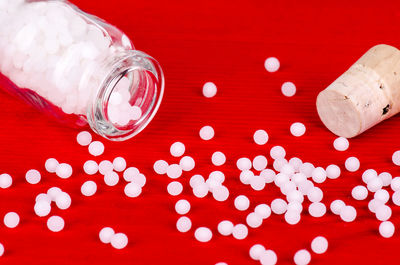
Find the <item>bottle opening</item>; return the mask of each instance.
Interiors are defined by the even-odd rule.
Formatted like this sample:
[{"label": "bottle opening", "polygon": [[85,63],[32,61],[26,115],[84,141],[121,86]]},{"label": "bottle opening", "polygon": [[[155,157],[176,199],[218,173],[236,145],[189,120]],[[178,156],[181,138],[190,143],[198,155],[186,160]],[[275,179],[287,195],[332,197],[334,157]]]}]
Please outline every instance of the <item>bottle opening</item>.
[{"label": "bottle opening", "polygon": [[143,130],[152,119],[158,110],[163,95],[164,85],[164,79],[162,71],[158,63],[151,57],[139,51],[130,51],[129,54],[121,58],[118,62],[113,64],[112,70],[103,83],[94,102],[88,111],[88,120],[90,125],[97,133],[110,140],[119,141],[129,139]]}]

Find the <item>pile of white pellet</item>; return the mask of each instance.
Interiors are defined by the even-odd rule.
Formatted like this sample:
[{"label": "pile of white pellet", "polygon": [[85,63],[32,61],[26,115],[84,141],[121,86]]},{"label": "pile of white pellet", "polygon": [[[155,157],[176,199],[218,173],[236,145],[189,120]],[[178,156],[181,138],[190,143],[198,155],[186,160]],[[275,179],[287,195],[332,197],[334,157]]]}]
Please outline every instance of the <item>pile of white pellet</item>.
[{"label": "pile of white pellet", "polygon": [[[130,48],[131,44],[126,36],[122,35],[122,45],[116,45],[108,34],[87,17],[83,16],[66,3],[62,1],[40,1],[26,2],[22,0],[1,0],[0,5],[0,24],[8,26],[0,27],[0,72],[6,76],[20,88],[30,89],[62,110],[65,114],[75,114],[86,115],[87,109],[103,80],[110,70],[105,67],[105,61],[114,58],[125,48]],[[138,120],[142,114],[140,107],[129,104],[131,96],[129,91],[130,81],[127,77],[123,77],[117,84],[114,91],[111,95],[108,107],[108,114],[111,121],[121,126],[126,125],[132,120]]]},{"label": "pile of white pellet", "polygon": [[[287,158],[285,149],[281,146],[273,146],[269,153],[271,160],[264,154],[255,154],[254,158],[242,157],[236,161],[237,177],[241,183],[256,191],[264,190],[267,185],[278,187],[282,195],[269,202],[253,205],[247,196],[239,194],[235,195],[232,206],[239,211],[247,211],[251,206],[252,210],[240,224],[226,219],[219,222],[216,229],[221,236],[231,236],[239,241],[248,237],[249,227],[256,229],[264,224],[272,214],[283,215],[288,226],[300,224],[302,215],[306,210],[313,218],[319,218],[327,214],[327,206],[322,201],[325,193],[318,185],[326,181],[337,179],[342,174],[339,165],[331,164],[326,167],[316,166],[309,162],[304,162],[298,157]],[[188,215],[192,208],[189,200],[179,198],[183,191],[182,176],[190,174],[189,182],[193,195],[199,199],[210,195],[217,201],[224,202],[232,195],[225,183],[225,174],[217,169],[206,176],[194,173],[196,162],[191,156],[185,155],[187,147],[181,142],[174,142],[169,151],[174,159],[179,158],[179,162],[171,164],[164,160],[158,160],[153,164],[154,171],[158,174],[167,176],[171,181],[166,188],[166,192],[177,199],[174,208],[179,217],[176,223],[176,229],[183,234],[192,230],[194,238],[200,242],[209,242],[213,237],[212,229],[201,224],[193,224]],[[394,224],[389,221],[392,211],[388,204],[390,197],[388,190],[389,186],[393,191],[392,200],[395,205],[400,205],[400,177],[393,178],[389,172],[378,173],[373,169],[368,169],[362,175],[362,183],[352,189],[351,196],[357,200],[365,200],[371,192],[375,196],[368,204],[369,209],[381,223],[378,230],[381,236],[388,238],[394,234]],[[85,161],[82,166],[85,173],[89,176],[103,174],[105,185],[114,186],[120,182],[120,174],[126,183],[124,192],[127,197],[136,197],[140,195],[146,182],[146,177],[135,167],[128,167],[124,157],[116,157],[113,161],[103,160],[98,163],[94,160]],[[36,196],[33,211],[38,217],[45,217],[50,214],[52,201],[59,209],[66,210],[73,204],[70,195],[57,187],[52,187],[45,193],[41,193]],[[357,221],[357,209],[338,198],[331,202],[329,207],[332,213],[339,216],[342,221],[347,222]],[[109,243],[116,249],[122,249],[128,245],[128,237],[123,233],[115,233],[111,227],[104,227],[99,233],[100,242]],[[278,256],[274,250],[265,248],[260,243],[250,247],[249,256],[263,264],[277,264]],[[93,157],[100,157],[105,151],[104,145],[99,141],[93,141],[91,134],[84,130],[77,135],[78,144],[85,147]],[[73,167],[67,163],[60,163],[54,158],[50,158],[45,161],[45,170],[61,178],[67,179],[73,175]],[[311,251],[316,254],[326,253],[328,246],[326,237],[318,236],[311,243]],[[61,216],[52,216],[46,220],[49,231],[58,232],[64,229],[65,221]],[[307,265],[311,260],[311,253],[305,248],[294,253],[293,259],[296,265]],[[92,180],[87,180],[79,187],[83,196],[95,196],[98,184]],[[223,165],[230,160],[228,155],[216,150],[209,159],[215,167]],[[306,134],[306,125],[297,121],[288,128],[288,132],[297,138]],[[11,229],[17,227],[21,217],[15,212],[8,212],[4,218],[4,224]],[[264,129],[258,129],[252,137],[255,144],[264,145],[268,143],[269,135]],[[212,126],[208,125],[201,128],[199,132],[200,140],[209,141],[216,136]],[[360,160],[352,156],[346,159],[344,166],[349,172],[357,172],[360,167]],[[26,172],[26,181],[33,185],[41,182],[41,173],[35,169],[31,169]],[[346,151],[349,147],[349,141],[341,136],[333,141],[333,147],[338,151]],[[207,82],[203,88],[204,97],[210,98],[216,96],[217,88],[213,82]],[[266,69],[270,72],[278,71],[280,63],[276,58],[268,58],[265,63]],[[282,86],[282,93],[287,96],[293,96],[297,90],[292,82],[285,82]],[[0,175],[0,187],[4,189],[12,186],[12,177],[5,173]],[[393,164],[400,165],[400,151],[396,151],[392,157]],[[63,46],[59,43],[56,50],[50,43],[47,52],[62,52]],[[32,52],[30,45],[23,46],[21,41],[19,49],[25,48],[27,52]],[[40,9],[34,6],[28,6],[26,12]],[[303,209],[303,204],[307,199],[310,203],[307,209]],[[23,11],[7,10],[7,15]],[[4,252],[4,247],[0,243],[0,257]],[[87,58],[95,61],[96,56]],[[68,46],[72,45],[74,38]],[[120,99],[114,99],[117,103]],[[16,67],[14,62],[12,67]]]}]

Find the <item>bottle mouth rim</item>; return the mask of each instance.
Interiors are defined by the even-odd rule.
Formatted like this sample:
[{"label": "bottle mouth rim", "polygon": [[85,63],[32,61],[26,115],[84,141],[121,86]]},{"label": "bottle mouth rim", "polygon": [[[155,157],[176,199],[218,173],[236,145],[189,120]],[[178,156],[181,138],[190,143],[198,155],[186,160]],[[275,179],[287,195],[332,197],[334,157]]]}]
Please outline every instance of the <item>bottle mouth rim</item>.
[{"label": "bottle mouth rim", "polygon": [[[89,125],[96,133],[109,140],[116,141],[123,141],[132,138],[143,130],[150,122],[153,119],[159,108],[163,97],[165,85],[165,81],[162,69],[158,62],[150,56],[140,51],[134,50],[125,51],[116,59],[107,66],[109,70],[107,75],[101,83],[97,92],[87,110],[87,117]],[[128,123],[126,126],[119,126],[111,121],[108,114],[108,109],[109,99],[117,84],[125,75],[133,72],[140,73],[144,82],[145,95],[149,101],[145,108],[142,115],[137,121]],[[149,89],[154,93],[147,93]]]}]

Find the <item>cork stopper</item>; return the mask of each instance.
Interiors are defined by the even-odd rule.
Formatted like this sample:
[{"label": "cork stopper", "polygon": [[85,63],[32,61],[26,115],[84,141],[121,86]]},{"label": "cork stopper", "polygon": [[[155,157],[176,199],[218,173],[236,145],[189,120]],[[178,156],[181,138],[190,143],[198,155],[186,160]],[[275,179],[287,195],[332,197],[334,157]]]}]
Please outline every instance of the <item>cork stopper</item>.
[{"label": "cork stopper", "polygon": [[400,52],[397,48],[387,45],[381,44],[373,47],[369,50],[344,73],[325,89],[319,93],[316,104],[318,113],[322,121],[328,129],[336,135],[348,138],[354,137],[358,135],[384,120],[391,117],[400,111]]}]

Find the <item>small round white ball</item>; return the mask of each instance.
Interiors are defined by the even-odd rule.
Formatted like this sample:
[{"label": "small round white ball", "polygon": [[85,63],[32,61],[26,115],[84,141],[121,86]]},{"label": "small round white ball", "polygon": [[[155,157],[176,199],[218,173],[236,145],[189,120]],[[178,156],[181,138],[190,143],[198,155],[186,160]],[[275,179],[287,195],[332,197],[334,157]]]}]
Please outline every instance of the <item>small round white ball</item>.
[{"label": "small round white ball", "polygon": [[171,155],[175,157],[179,157],[183,155],[185,151],[185,145],[183,143],[179,142],[176,142],[171,145],[170,150]]},{"label": "small round white ball", "polygon": [[341,172],[340,167],[334,164],[329,165],[326,169],[326,173],[328,178],[331,179],[336,179],[340,176]]},{"label": "small round white ball", "polygon": [[20,218],[18,214],[14,212],[8,212],[4,217],[4,225],[9,228],[13,228],[17,227],[20,221]]},{"label": "small round white ball", "polygon": [[122,157],[116,157],[113,161],[112,163],[113,165],[114,170],[118,172],[121,172],[125,170],[127,165],[126,160]]},{"label": "small round white ball", "polygon": [[391,217],[392,213],[392,211],[390,207],[386,205],[382,204],[376,208],[376,213],[375,211],[376,218],[380,221],[386,221]]},{"label": "small round white ball", "polygon": [[274,265],[276,264],[278,259],[276,253],[272,250],[268,249],[263,253],[262,254],[260,258],[260,263],[263,265]]},{"label": "small round white ball", "polygon": [[376,191],[374,195],[374,198],[382,202],[383,203],[387,203],[389,201],[390,197],[390,195],[388,191],[383,189],[379,189],[381,190]]},{"label": "small round white ball", "polygon": [[275,146],[270,149],[270,156],[275,160],[277,160],[279,158],[284,158],[286,156],[286,152],[284,148],[281,146]]},{"label": "small round white ball", "polygon": [[213,127],[209,126],[205,126],[201,128],[199,132],[200,138],[207,141],[212,139],[214,137],[215,133]]},{"label": "small round white ball", "polygon": [[322,183],[326,180],[327,176],[327,174],[325,170],[321,167],[316,167],[312,172],[311,176],[314,182],[317,183]]},{"label": "small round white ball", "polygon": [[281,89],[282,94],[287,97],[291,97],[295,95],[296,91],[296,87],[294,83],[292,82],[287,81],[282,84]]},{"label": "small round white ball", "polygon": [[352,206],[345,206],[341,209],[340,214],[340,216],[343,221],[347,222],[351,222],[355,220],[357,215],[357,213],[356,209]]},{"label": "small round white ball", "polygon": [[280,68],[280,64],[279,60],[275,57],[270,57],[265,60],[264,65],[265,69],[269,72],[276,72]]},{"label": "small round white ball", "polygon": [[195,161],[192,157],[188,156],[185,156],[181,158],[179,164],[183,171],[190,171],[194,169],[195,165]]},{"label": "small round white ball", "polygon": [[373,169],[368,169],[364,171],[362,175],[362,179],[365,184],[368,184],[369,181],[377,177],[378,177],[378,176],[377,172]]},{"label": "small round white ball", "polygon": [[400,166],[400,150],[396,151],[395,151],[392,156],[392,161],[395,165]]},{"label": "small round white ball", "polygon": [[227,220],[226,220],[219,222],[217,229],[220,234],[224,236],[228,236],[232,234],[233,228],[234,226],[232,222]]},{"label": "small round white ball", "polygon": [[36,202],[34,206],[34,211],[37,216],[42,217],[46,216],[50,213],[51,209],[51,203],[45,200],[40,200]]},{"label": "small round white ball", "polygon": [[197,241],[198,240],[200,242],[207,242],[211,240],[212,236],[212,232],[209,228],[205,227],[200,227],[196,229],[194,235]]},{"label": "small round white ball", "polygon": [[287,209],[287,203],[283,199],[277,198],[278,199],[274,199],[271,203],[271,210],[276,214],[280,215],[285,213]]},{"label": "small round white ball", "polygon": [[226,156],[224,155],[225,154],[219,151],[217,151],[213,153],[211,158],[212,162],[215,166],[220,166],[224,164],[225,164],[226,160]]},{"label": "small round white ball", "polygon": [[257,155],[253,160],[252,164],[254,169],[258,171],[260,171],[264,170],[267,166],[268,162],[266,157],[262,155]]},{"label": "small round white ball", "polygon": [[351,194],[354,199],[359,200],[364,200],[366,199],[368,195],[368,191],[367,188],[361,185],[355,186],[352,190]]},{"label": "small round white ball", "polygon": [[219,202],[226,201],[228,199],[229,195],[229,191],[227,187],[221,185],[219,186],[218,186],[212,190],[213,198],[217,201],[221,201]]},{"label": "small round white ball", "polygon": [[381,236],[385,238],[389,238],[392,237],[395,231],[395,227],[393,223],[389,221],[383,221],[379,226],[379,232]]},{"label": "small round white ball", "polygon": [[390,185],[392,180],[392,175],[390,173],[386,172],[383,172],[378,175],[378,177],[382,180],[383,186],[385,186],[386,187]]},{"label": "small round white ball", "polygon": [[285,221],[289,224],[294,225],[298,223],[300,221],[301,217],[300,213],[298,211],[292,210],[288,210],[287,212],[286,210],[285,217],[284,215]]},{"label": "small round white ball", "polygon": [[3,244],[0,243],[0,257],[3,256],[3,255],[5,251]]},{"label": "small round white ball", "polygon": [[203,85],[202,92],[204,96],[204,97],[209,98],[214,97],[216,95],[217,91],[217,89],[216,85],[212,82],[207,82]]},{"label": "small round white ball", "polygon": [[127,197],[133,198],[137,197],[141,194],[142,190],[142,188],[137,183],[131,182],[126,185],[124,189],[124,192]]},{"label": "small round white ball", "polygon": [[308,250],[303,249],[298,251],[297,251],[294,256],[294,263],[297,265],[306,265],[310,263],[311,259],[311,255]]},{"label": "small round white ball", "polygon": [[331,210],[334,214],[339,215],[343,207],[345,207],[345,203],[341,200],[337,199],[337,200],[332,201],[330,205],[330,208]]},{"label": "small round white ball", "polygon": [[317,254],[321,254],[326,252],[328,248],[328,242],[326,238],[322,236],[317,236],[319,237],[314,238],[311,243],[311,248],[313,252]]},{"label": "small round white ball", "polygon": [[182,168],[177,164],[172,164],[167,167],[167,171],[166,172],[168,177],[174,179],[179,178],[182,174]]},{"label": "small round white ball", "polygon": [[186,216],[182,216],[177,220],[176,227],[178,231],[183,233],[187,232],[191,229],[192,225],[192,224],[191,220],[187,217]]},{"label": "small round white ball", "polygon": [[183,189],[183,187],[181,183],[176,181],[172,181],[174,182],[169,183],[167,187],[167,190],[170,195],[175,196],[176,196],[182,193]]},{"label": "small round white ball", "polygon": [[99,156],[104,153],[105,148],[103,143],[99,141],[94,141],[90,143],[88,149],[89,153],[94,156]]},{"label": "small round white ball", "polygon": [[119,181],[119,177],[118,173],[117,173],[113,171],[109,171],[111,172],[107,172],[104,176],[104,181],[107,186],[113,186],[117,185]]},{"label": "small round white ball", "polygon": [[232,234],[235,239],[241,240],[247,237],[248,233],[248,229],[246,225],[242,224],[238,224],[233,227]]},{"label": "small round white ball", "polygon": [[372,192],[375,192],[379,190],[383,187],[383,183],[382,179],[381,179],[377,177],[372,179],[368,182],[367,186],[368,190]]},{"label": "small round white ball", "polygon": [[59,232],[64,229],[65,224],[64,219],[62,217],[58,216],[51,216],[47,221],[47,226],[50,231],[55,232]]},{"label": "small round white ball", "polygon": [[255,244],[250,248],[249,253],[250,257],[254,260],[259,260],[261,256],[265,251],[265,247],[260,244]]},{"label": "small round white ball", "polygon": [[48,158],[45,162],[45,169],[50,173],[55,173],[56,171],[56,169],[59,163],[55,158]]},{"label": "small round white ball", "polygon": [[266,185],[264,178],[261,176],[255,176],[250,179],[250,185],[252,188],[253,189],[257,191],[260,191],[264,189]]},{"label": "small round white ball", "polygon": [[83,166],[84,172],[89,175],[93,175],[97,173],[98,171],[98,165],[95,161],[91,160],[89,160],[85,162]]},{"label": "small round white ball", "polygon": [[238,159],[236,164],[238,169],[242,171],[246,170],[250,170],[252,166],[252,164],[251,160],[245,157]]},{"label": "small round white ball", "polygon": [[105,227],[100,230],[99,235],[100,241],[106,244],[111,242],[112,237],[114,236],[115,232],[111,227]]},{"label": "small round white ball", "polygon": [[249,227],[256,228],[260,227],[262,225],[263,219],[259,215],[254,212],[250,213],[249,213],[246,218],[246,222]]},{"label": "small round white ball", "polygon": [[83,183],[81,187],[81,193],[85,196],[92,196],[96,193],[97,189],[97,184],[93,181],[87,181]]},{"label": "small round white ball", "polygon": [[169,165],[168,164],[166,161],[162,160],[158,160],[154,163],[153,167],[154,171],[158,174],[163,175],[161,174],[165,174],[167,173],[167,169]]},{"label": "small round white ball", "polygon": [[245,211],[246,210],[249,208],[250,202],[248,198],[244,195],[240,195],[235,198],[234,203],[235,208],[241,211]]},{"label": "small round white ball", "polygon": [[338,151],[344,151],[348,149],[349,147],[349,142],[346,138],[342,137],[339,137],[335,139],[333,143],[334,148]]},{"label": "small round white ball", "polygon": [[304,124],[299,122],[295,122],[297,123],[293,123],[290,127],[290,131],[293,136],[299,137],[305,134],[306,130],[306,128]]},{"label": "small round white ball", "polygon": [[345,167],[348,171],[353,172],[357,171],[360,167],[360,160],[359,162],[358,158],[354,157],[350,157],[346,159],[345,163]]},{"label": "small round white ball", "polygon": [[317,202],[321,201],[323,197],[323,193],[321,189],[317,187],[313,187],[308,191],[307,195],[308,199],[312,202]]},{"label": "small round white ball", "polygon": [[71,204],[72,201],[70,196],[69,194],[65,192],[58,193],[55,199],[55,202],[58,208],[64,210],[69,208]]},{"label": "small round white ball", "polygon": [[123,233],[116,233],[112,236],[111,241],[111,245],[116,249],[122,249],[126,247],[128,243],[128,237]]},{"label": "small round white ball", "polygon": [[91,134],[87,131],[82,131],[78,133],[76,139],[78,144],[82,146],[86,146],[90,144],[92,140],[92,138]]},{"label": "small round white ball", "polygon": [[177,213],[182,215],[187,214],[190,210],[191,206],[189,202],[187,200],[183,199],[177,201],[175,205],[175,209]]},{"label": "small round white ball", "polygon": [[39,171],[34,169],[31,169],[27,171],[25,175],[26,181],[31,184],[35,184],[39,183],[41,179],[41,175]]},{"label": "small round white ball", "polygon": [[308,210],[311,216],[316,217],[322,217],[326,212],[326,207],[323,203],[319,202],[314,202],[310,204]]},{"label": "small round white ball", "polygon": [[12,184],[12,177],[8,174],[4,173],[0,175],[0,187],[3,189],[9,188]]},{"label": "small round white ball", "polygon": [[262,129],[258,130],[254,133],[253,138],[254,142],[259,145],[264,145],[268,142],[269,138],[268,133],[264,130],[260,130]]},{"label": "small round white ball", "polygon": [[60,177],[61,178],[66,179],[70,177],[71,177],[73,171],[71,166],[69,164],[65,163],[61,163],[57,166],[56,171],[56,175]]}]

